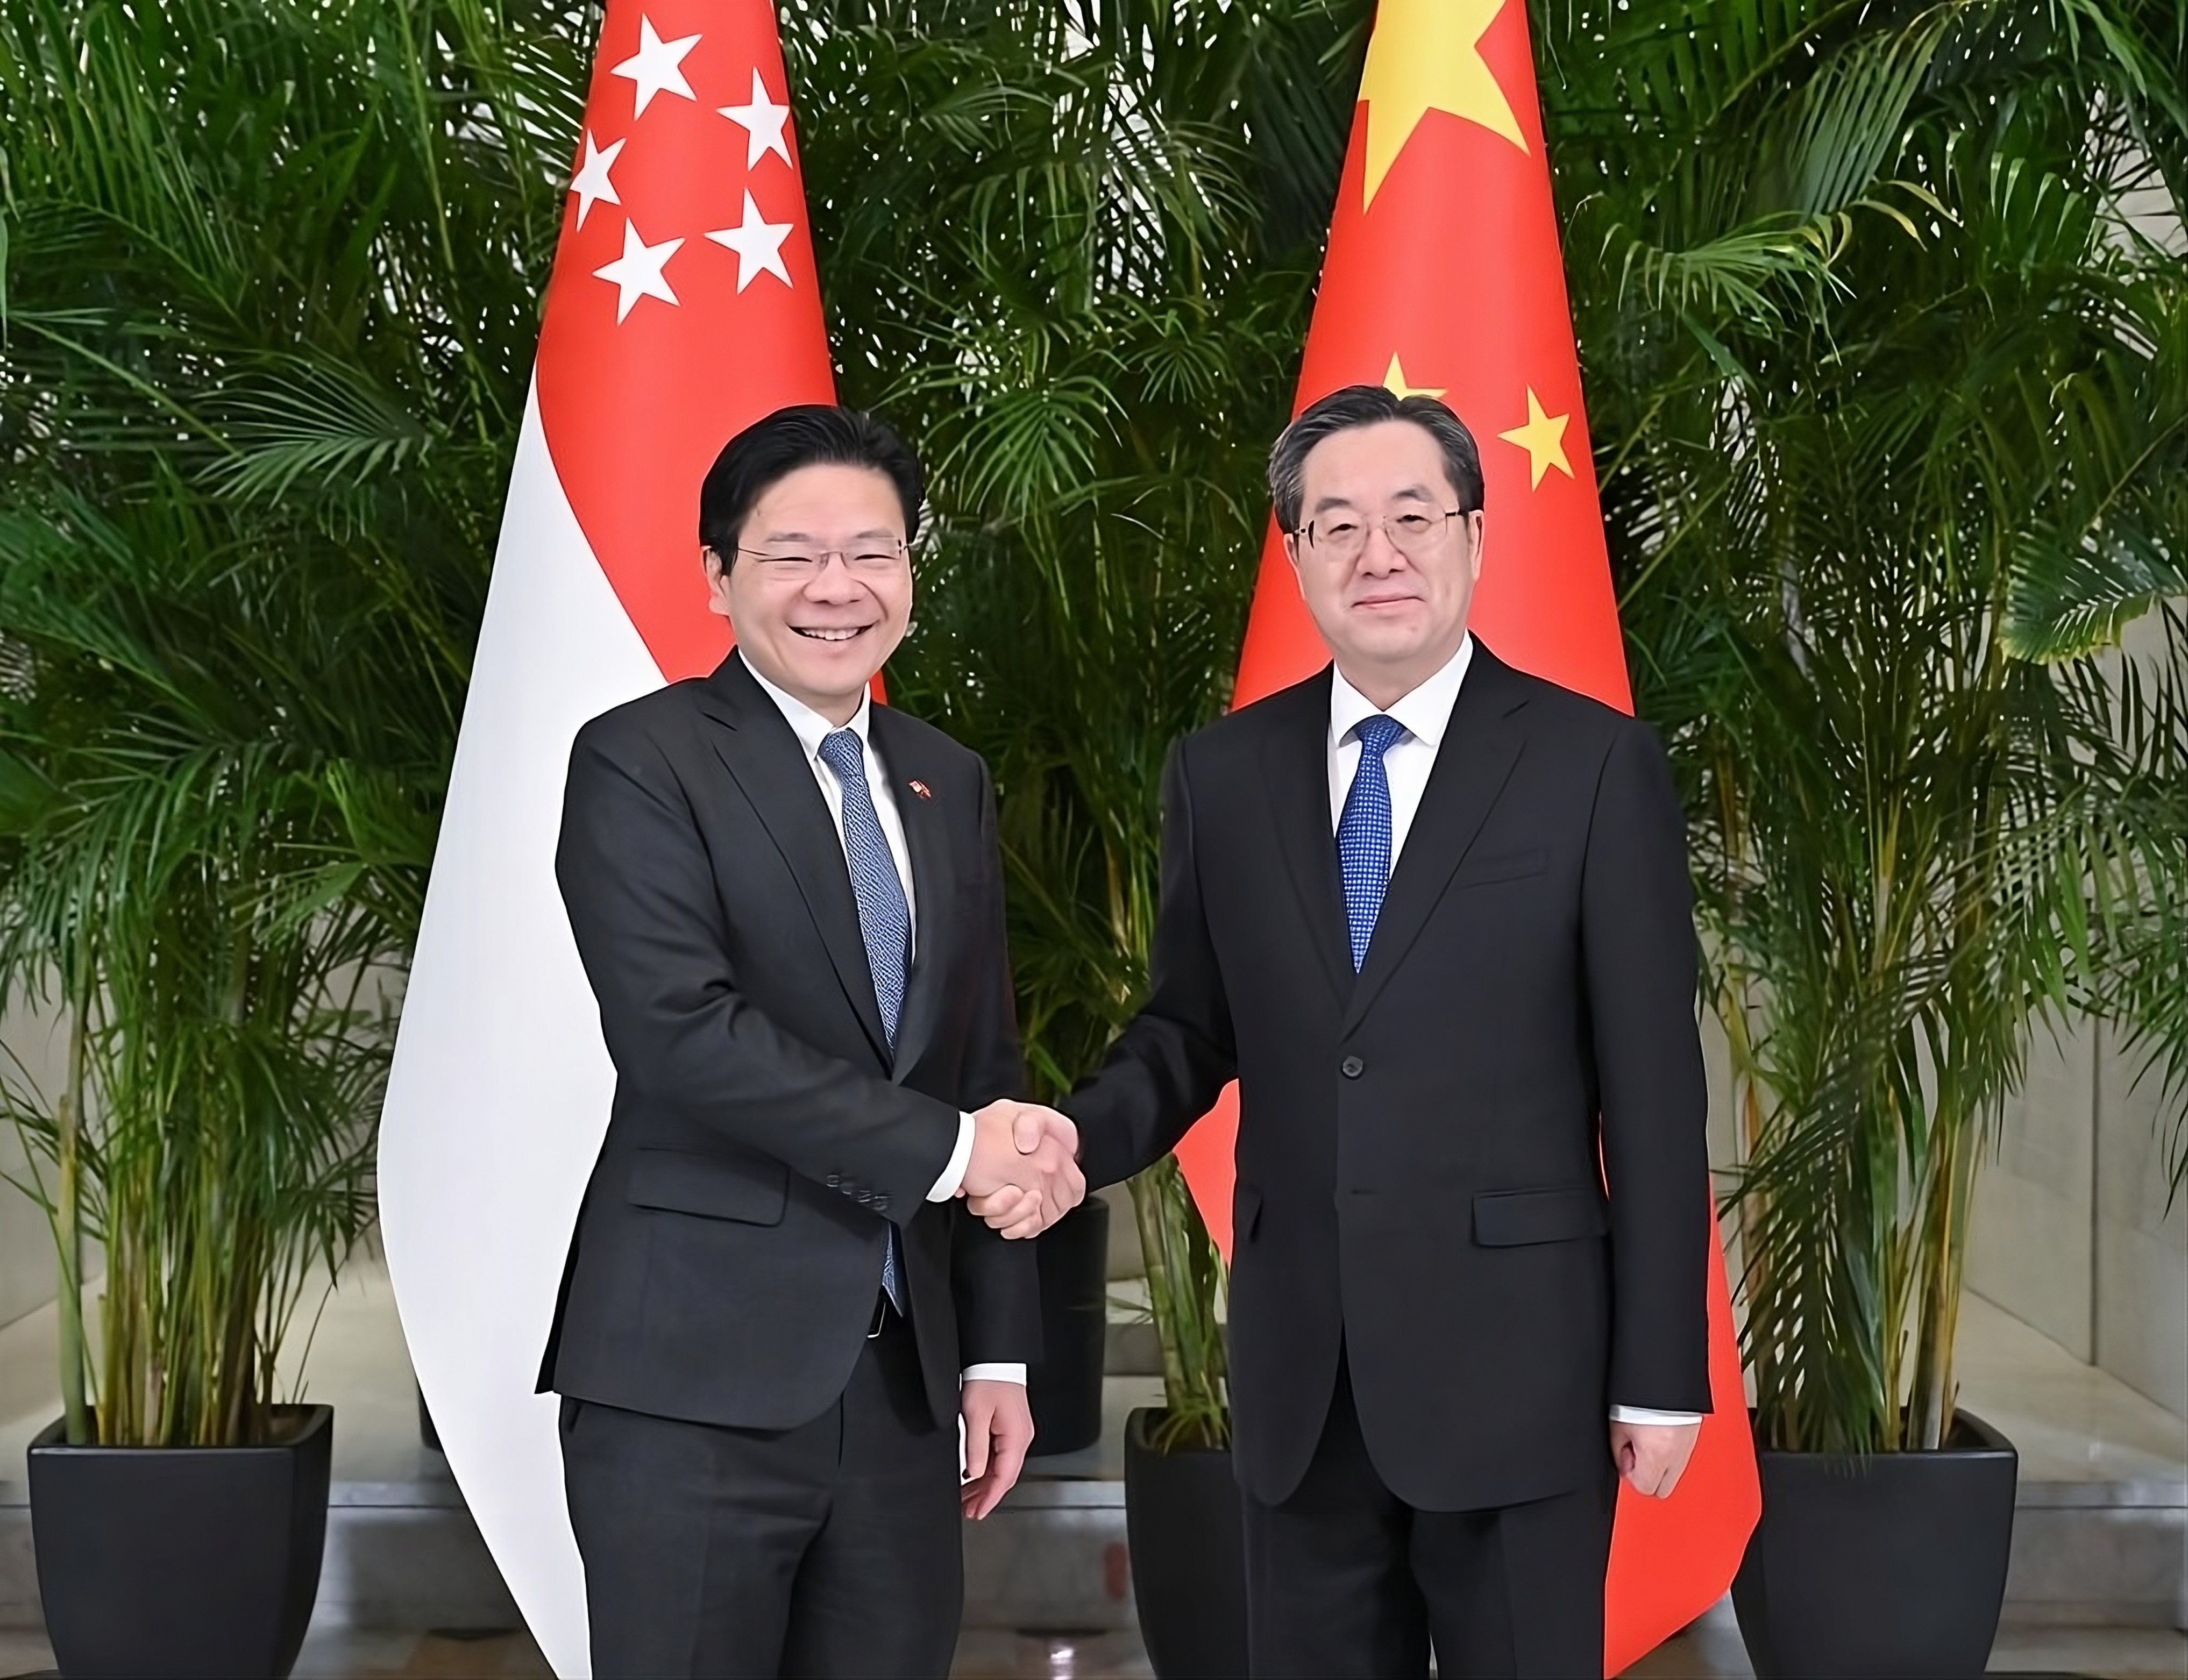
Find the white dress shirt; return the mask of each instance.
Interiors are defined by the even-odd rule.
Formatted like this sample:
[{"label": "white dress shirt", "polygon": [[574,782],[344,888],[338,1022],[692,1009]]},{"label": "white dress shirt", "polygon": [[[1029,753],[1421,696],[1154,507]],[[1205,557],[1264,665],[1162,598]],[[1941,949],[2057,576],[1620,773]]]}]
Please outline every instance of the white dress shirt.
[{"label": "white dress shirt", "polygon": [[[871,696],[862,696],[856,713],[844,726],[859,737],[870,793],[905,895],[911,926],[913,953],[917,950],[918,910],[902,819],[887,771],[871,740]],[[822,741],[839,726],[771,682],[746,660],[746,668],[781,712],[797,736],[826,805],[849,870],[848,842],[843,833],[842,789],[834,772],[819,755]],[[952,1199],[966,1174],[973,1145],[974,1125],[971,1115],[961,1113],[960,1131],[951,1158],[926,1198],[934,1203]],[[999,1363],[971,1365],[962,1373],[962,1380],[988,1379],[1025,1383],[1024,1363]]]},{"label": "white dress shirt", "polygon": [[[1433,768],[1475,648],[1469,632],[1451,659],[1441,668],[1387,708],[1378,708],[1349,682],[1340,670],[1334,669],[1327,752],[1330,819],[1334,835],[1363,750],[1354,731],[1361,722],[1380,713],[1396,720],[1405,731],[1385,752],[1383,758],[1391,803],[1391,865],[1394,871]],[[1698,1422],[1700,1415],[1613,1404],[1610,1419],[1630,1423],[1678,1425]]]}]

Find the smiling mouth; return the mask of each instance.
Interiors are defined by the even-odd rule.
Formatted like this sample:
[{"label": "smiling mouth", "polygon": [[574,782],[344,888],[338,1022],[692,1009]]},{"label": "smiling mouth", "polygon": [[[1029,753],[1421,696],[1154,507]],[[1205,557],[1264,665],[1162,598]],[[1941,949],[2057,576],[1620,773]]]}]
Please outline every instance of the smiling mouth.
[{"label": "smiling mouth", "polygon": [[827,643],[843,643],[854,639],[872,627],[869,625],[842,627],[803,627],[792,625],[794,633],[803,637]]}]

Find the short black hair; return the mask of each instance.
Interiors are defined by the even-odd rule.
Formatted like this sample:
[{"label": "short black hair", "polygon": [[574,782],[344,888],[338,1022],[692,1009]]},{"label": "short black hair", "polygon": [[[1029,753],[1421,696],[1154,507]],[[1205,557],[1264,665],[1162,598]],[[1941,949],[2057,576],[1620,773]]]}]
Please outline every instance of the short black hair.
[{"label": "short black hair", "polygon": [[814,465],[844,465],[871,469],[888,477],[898,492],[908,541],[916,537],[923,493],[923,472],[916,454],[887,424],[871,413],[833,404],[804,404],[782,407],[739,431],[724,446],[702,482],[699,499],[698,540],[714,553],[725,570],[733,563],[742,528],[757,502],[772,486],[793,471]]},{"label": "short black hair", "polygon": [[1401,397],[1382,385],[1356,384],[1339,389],[1314,403],[1286,427],[1272,448],[1267,479],[1279,527],[1289,534],[1300,527],[1304,493],[1304,462],[1319,443],[1337,432],[1396,420],[1409,420],[1423,427],[1439,446],[1462,512],[1477,511],[1484,505],[1484,486],[1478,446],[1468,426],[1439,398],[1419,395]]}]

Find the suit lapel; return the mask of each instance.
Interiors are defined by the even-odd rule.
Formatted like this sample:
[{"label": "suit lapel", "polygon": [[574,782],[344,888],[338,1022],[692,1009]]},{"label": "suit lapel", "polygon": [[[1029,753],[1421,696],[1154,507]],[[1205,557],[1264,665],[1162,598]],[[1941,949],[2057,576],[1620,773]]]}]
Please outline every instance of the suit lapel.
[{"label": "suit lapel", "polygon": [[1392,875],[1361,971],[1351,996],[1344,1027],[1348,1031],[1361,1020],[1424,925],[1504,788],[1521,752],[1524,739],[1508,715],[1525,703],[1525,691],[1509,680],[1509,671],[1477,642],[1424,794]]},{"label": "suit lapel", "polygon": [[889,776],[909,854],[915,900],[914,955],[897,1035],[893,1072],[899,1082],[917,1063],[940,1018],[944,975],[948,973],[956,927],[956,880],[945,804],[938,798],[921,795],[914,783],[931,788],[940,783],[944,771],[924,755],[921,736],[888,708],[877,705],[870,710],[871,739]]},{"label": "suit lapel", "polygon": [[842,843],[803,748],[790,725],[733,652],[707,680],[700,708],[726,730],[715,736],[715,750],[765,827],[798,885],[840,982],[877,1052],[886,1064],[889,1056]]},{"label": "suit lapel", "polygon": [[1295,717],[1282,718],[1264,741],[1265,785],[1272,804],[1274,831],[1304,912],[1310,937],[1327,978],[1341,1005],[1354,988],[1349,936],[1329,810],[1328,743],[1330,683],[1327,668],[1319,679],[1299,688]]}]

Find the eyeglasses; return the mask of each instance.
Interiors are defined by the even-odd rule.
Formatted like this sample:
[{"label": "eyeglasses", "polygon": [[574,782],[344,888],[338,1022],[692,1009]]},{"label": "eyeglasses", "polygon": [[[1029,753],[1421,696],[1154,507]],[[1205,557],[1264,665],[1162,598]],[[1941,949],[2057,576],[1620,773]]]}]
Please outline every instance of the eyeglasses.
[{"label": "eyeglasses", "polygon": [[1370,522],[1353,515],[1340,515],[1326,522],[1309,521],[1294,533],[1317,557],[1336,563],[1350,563],[1364,550],[1370,530],[1379,525],[1394,550],[1411,559],[1425,555],[1444,535],[1450,519],[1463,516],[1469,510],[1454,509],[1438,512],[1403,510]]},{"label": "eyeglasses", "polygon": [[870,538],[870,545],[860,550],[789,551],[738,546],[736,552],[752,557],[768,577],[786,579],[805,579],[820,575],[831,559],[841,559],[848,571],[855,575],[880,576],[894,573],[906,562],[909,544],[901,538],[886,549]]}]

